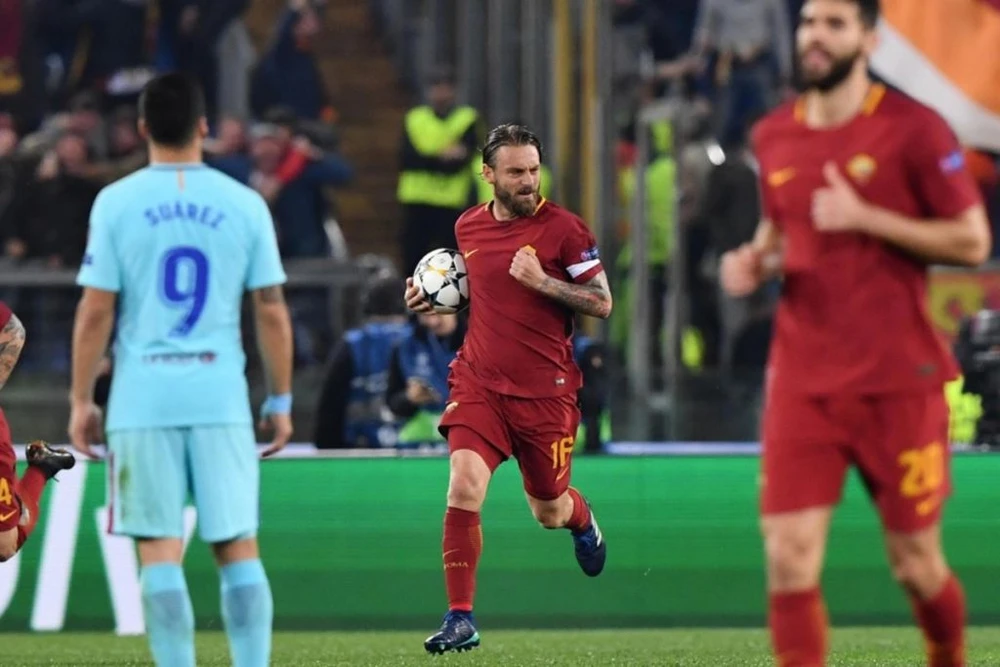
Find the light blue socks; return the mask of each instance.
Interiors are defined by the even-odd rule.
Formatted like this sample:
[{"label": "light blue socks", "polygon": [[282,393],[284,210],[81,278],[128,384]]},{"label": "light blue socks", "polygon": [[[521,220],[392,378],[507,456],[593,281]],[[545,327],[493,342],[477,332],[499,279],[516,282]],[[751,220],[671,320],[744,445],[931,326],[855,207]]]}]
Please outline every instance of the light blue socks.
[{"label": "light blue socks", "polygon": [[140,575],[143,606],[150,648],[157,667],[195,667],[194,626],[194,615],[182,568],[178,563],[159,563],[142,568]]},{"label": "light blue socks", "polygon": [[220,569],[222,612],[234,667],[268,667],[270,658],[273,612],[273,600],[268,580],[261,561],[256,559],[233,562]]}]

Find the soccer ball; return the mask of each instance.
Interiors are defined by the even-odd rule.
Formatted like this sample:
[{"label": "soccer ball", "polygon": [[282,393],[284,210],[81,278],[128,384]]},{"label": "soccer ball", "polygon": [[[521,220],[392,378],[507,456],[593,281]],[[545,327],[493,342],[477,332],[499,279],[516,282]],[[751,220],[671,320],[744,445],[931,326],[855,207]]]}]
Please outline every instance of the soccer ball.
[{"label": "soccer ball", "polygon": [[461,311],[468,307],[470,299],[467,270],[464,258],[455,250],[440,248],[427,253],[418,263],[413,274],[414,283],[420,287],[426,299],[438,314],[453,314]]}]

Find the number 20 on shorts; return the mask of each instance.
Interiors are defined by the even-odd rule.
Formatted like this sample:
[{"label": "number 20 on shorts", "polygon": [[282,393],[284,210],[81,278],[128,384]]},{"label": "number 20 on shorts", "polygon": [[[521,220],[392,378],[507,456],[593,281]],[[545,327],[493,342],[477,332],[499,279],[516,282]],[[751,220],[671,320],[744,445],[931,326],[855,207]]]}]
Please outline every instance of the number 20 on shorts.
[{"label": "number 20 on shorts", "polygon": [[925,447],[906,450],[899,455],[898,462],[904,469],[904,475],[901,481],[900,488],[901,495],[908,498],[913,498],[929,494],[938,490],[944,481],[945,467],[945,455],[944,448],[939,442],[933,442]]},{"label": "number 20 on shorts", "polygon": [[552,468],[557,469],[564,468],[567,464],[574,447],[575,440],[572,436],[568,436],[556,441],[552,442],[550,446],[552,458]]}]

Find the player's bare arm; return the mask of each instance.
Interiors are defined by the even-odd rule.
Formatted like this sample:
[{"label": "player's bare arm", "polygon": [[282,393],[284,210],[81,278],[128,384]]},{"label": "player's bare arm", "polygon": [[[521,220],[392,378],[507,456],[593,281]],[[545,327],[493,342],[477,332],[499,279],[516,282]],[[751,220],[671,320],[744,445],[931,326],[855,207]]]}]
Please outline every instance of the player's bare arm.
[{"label": "player's bare arm", "polygon": [[579,313],[607,320],[611,313],[613,301],[605,272],[602,272],[584,284],[577,284],[564,281],[548,276],[544,279],[538,289],[541,293]]},{"label": "player's bare arm", "polygon": [[720,279],[723,287],[728,294],[735,297],[746,296],[756,291],[764,281],[779,274],[782,266],[782,235],[775,225],[767,219],[762,219],[758,226],[753,239],[739,247],[724,254],[721,260]]},{"label": "player's bare arm", "polygon": [[[264,363],[268,387],[270,395],[290,395],[292,388],[293,346],[291,321],[281,286],[270,286],[253,291],[252,296],[255,315],[258,346]],[[271,426],[274,430],[272,445],[264,452],[264,456],[268,456],[281,450],[288,443],[293,431],[290,415],[284,414],[273,414],[268,417],[269,423],[261,423],[262,427]]]},{"label": "player's bare arm", "polygon": [[0,332],[0,388],[4,387],[17,363],[24,345],[26,334],[24,326],[16,316],[11,314],[10,319]]},{"label": "player's bare arm", "polygon": [[818,229],[830,232],[858,231],[868,234],[900,248],[928,263],[971,267],[978,266],[989,257],[992,243],[989,223],[983,205],[974,205],[955,218],[938,220],[915,219],[874,205],[861,198],[835,166],[829,163],[823,170],[828,186],[815,192],[813,202],[814,223]]},{"label": "player's bare arm", "polygon": [[74,323],[72,347],[71,390],[71,414],[69,434],[73,447],[90,458],[95,456],[90,446],[101,438],[101,420],[100,411],[94,403],[93,396],[99,367],[109,345],[115,317],[116,293],[92,288],[84,288],[77,310]]},{"label": "player's bare arm", "polygon": [[578,313],[604,319],[609,317],[612,309],[613,301],[605,272],[601,272],[585,284],[576,284],[554,278],[545,273],[536,255],[527,248],[522,248],[515,254],[509,273],[520,283],[545,295]]}]

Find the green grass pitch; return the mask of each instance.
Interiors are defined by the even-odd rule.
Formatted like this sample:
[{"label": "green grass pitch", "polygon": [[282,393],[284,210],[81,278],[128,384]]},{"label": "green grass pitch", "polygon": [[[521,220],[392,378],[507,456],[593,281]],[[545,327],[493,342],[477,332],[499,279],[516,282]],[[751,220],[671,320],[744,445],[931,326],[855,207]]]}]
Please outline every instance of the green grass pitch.
[{"label": "green grass pitch", "polygon": [[[424,654],[421,633],[279,633],[275,636],[272,665],[276,667],[338,666],[365,667],[449,666],[488,667],[510,666],[603,667],[622,665],[641,667],[739,667],[772,666],[764,630],[731,630],[675,629],[667,630],[539,631],[483,631],[483,646],[471,652],[434,657]],[[151,666],[144,637],[119,638],[101,634],[65,634],[43,635],[5,634],[0,641],[0,663],[7,667],[26,665],[119,666]],[[920,638],[915,630],[908,628],[847,628],[834,631],[829,667],[917,667],[924,664]],[[968,666],[1000,666],[1000,628],[973,628],[969,635]],[[230,665],[224,636],[220,633],[201,633],[198,638],[198,666]]]}]

